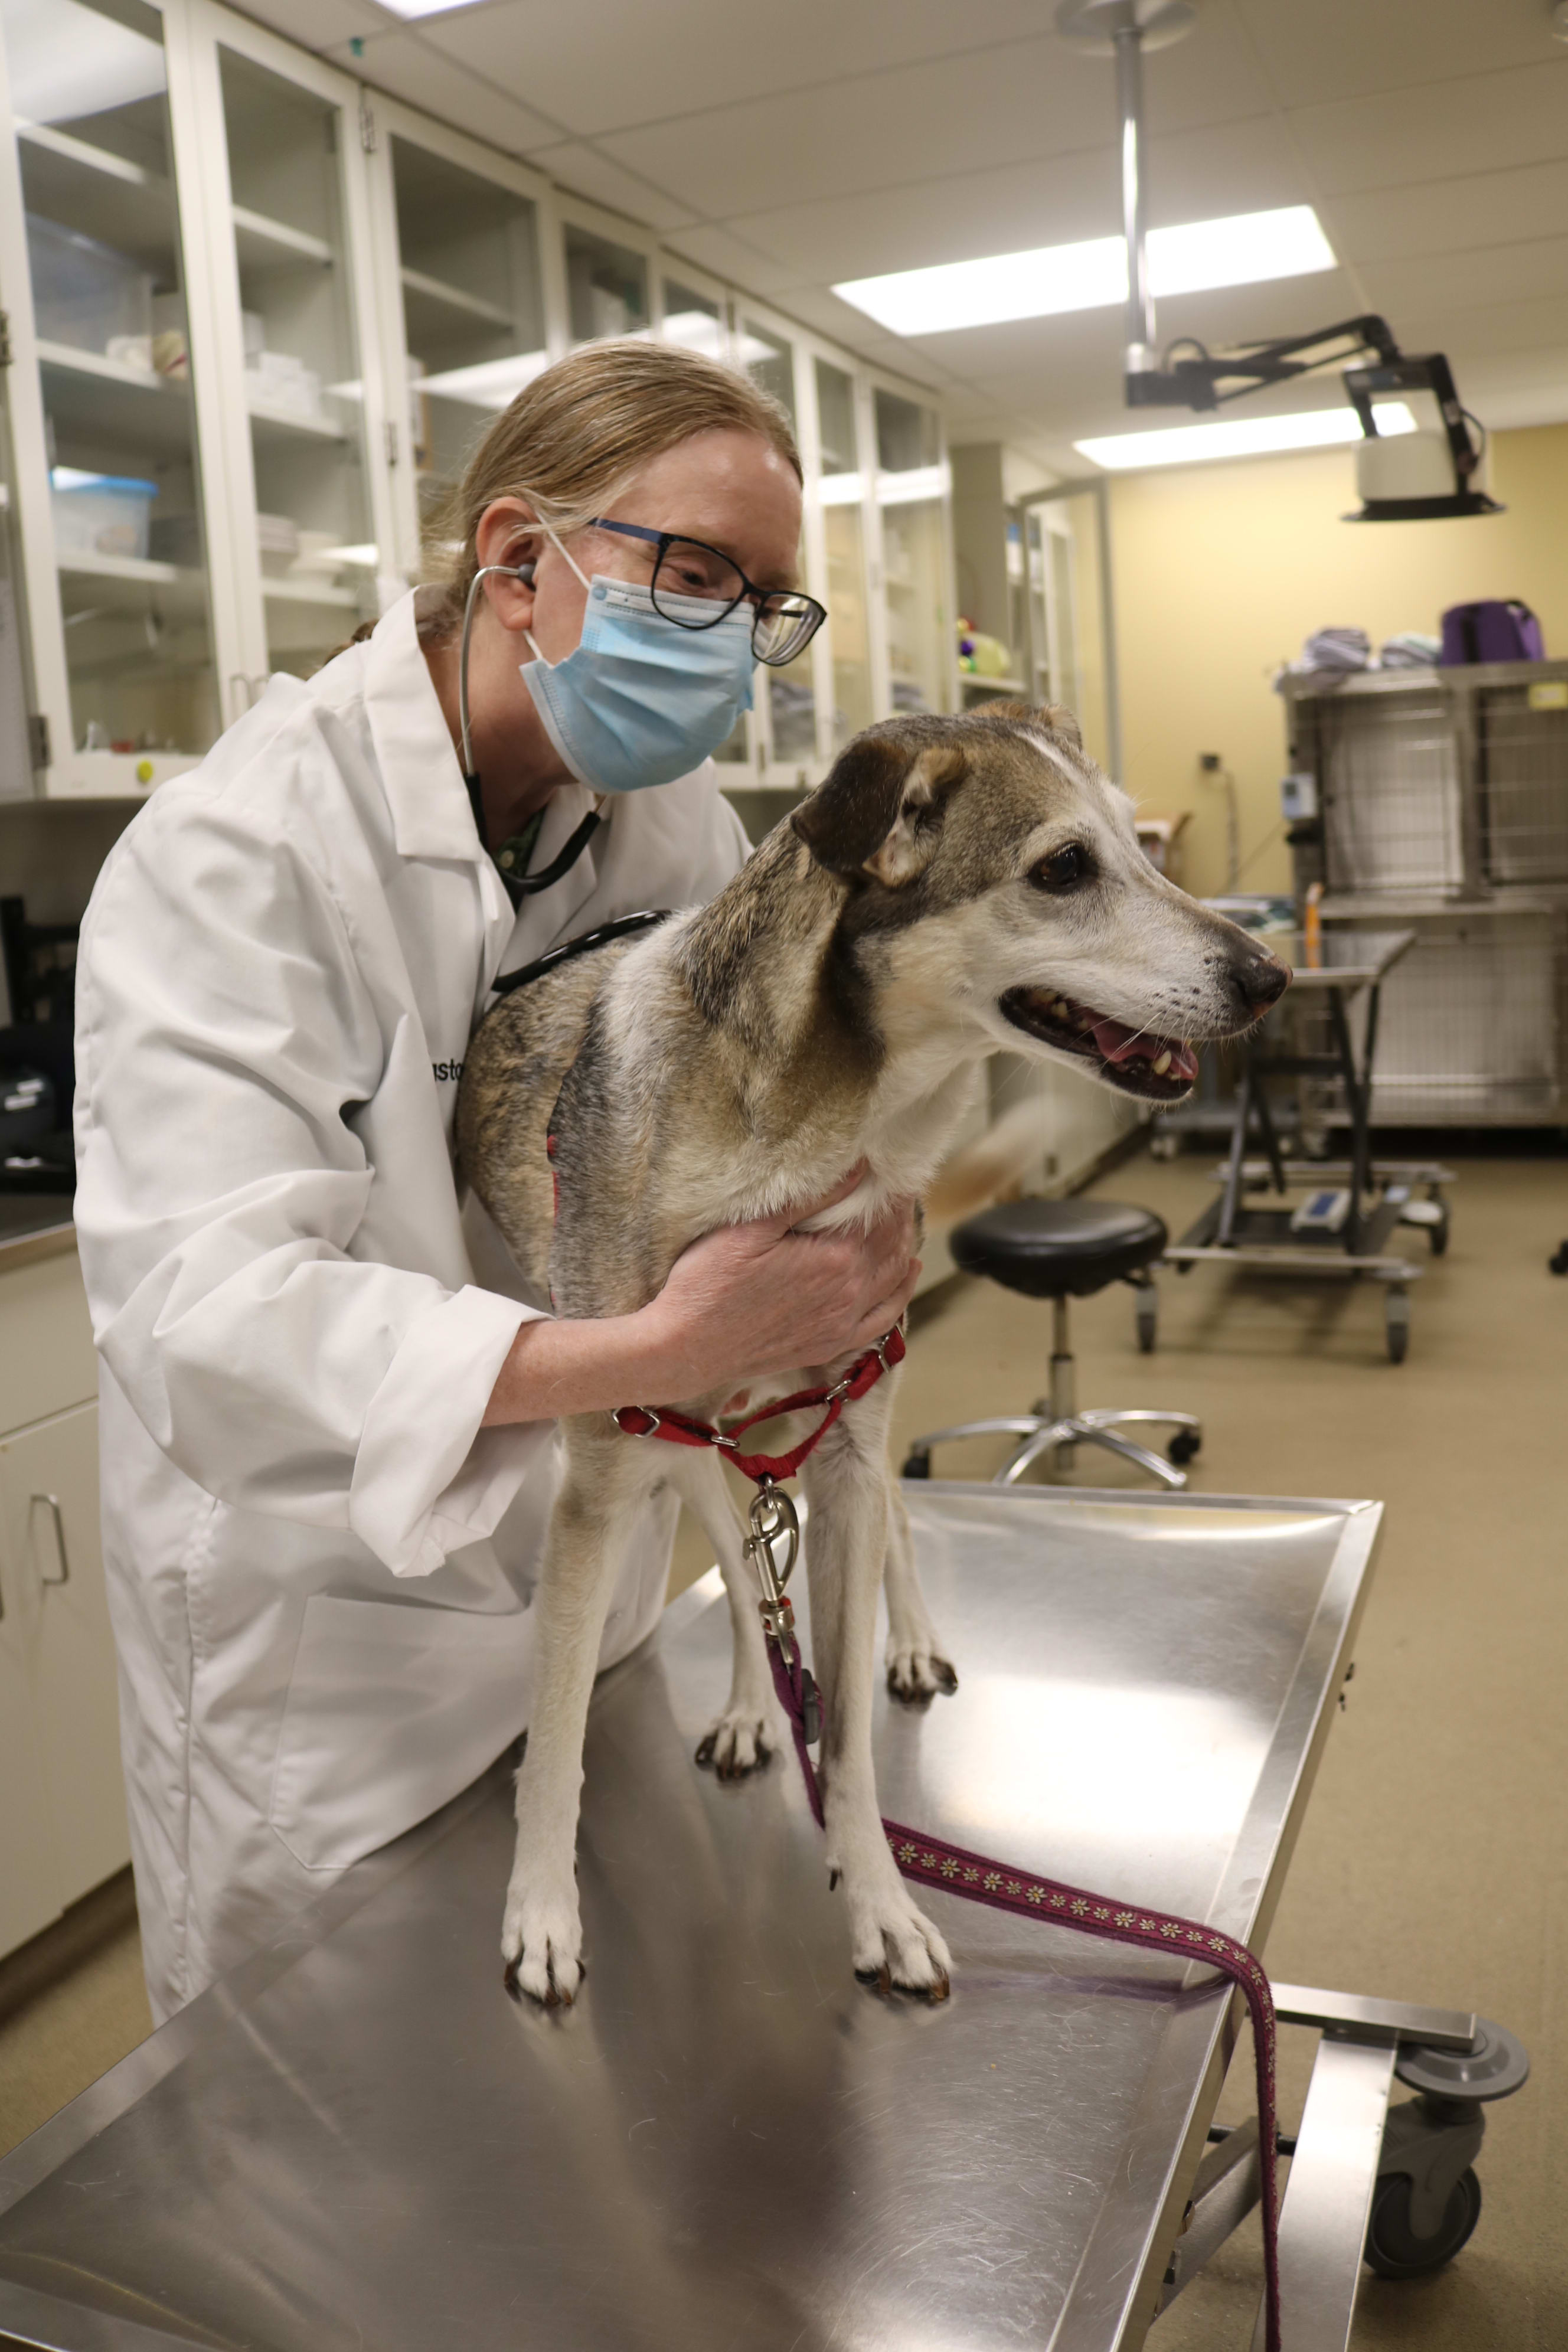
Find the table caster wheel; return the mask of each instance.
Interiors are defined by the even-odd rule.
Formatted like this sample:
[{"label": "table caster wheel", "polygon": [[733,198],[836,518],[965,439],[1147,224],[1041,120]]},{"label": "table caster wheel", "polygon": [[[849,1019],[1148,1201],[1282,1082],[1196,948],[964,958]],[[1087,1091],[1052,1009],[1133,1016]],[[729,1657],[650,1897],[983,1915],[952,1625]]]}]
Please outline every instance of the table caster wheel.
[{"label": "table caster wheel", "polygon": [[1405,1291],[1390,1289],[1385,1295],[1385,1337],[1389,1359],[1395,1364],[1405,1361],[1408,1349],[1410,1313],[1408,1295]]},{"label": "table caster wheel", "polygon": [[1158,1307],[1157,1294],[1152,1286],[1137,1291],[1135,1305],[1135,1325],[1139,1351],[1147,1354],[1154,1352],[1157,1339]]},{"label": "table caster wheel", "polygon": [[1167,1457],[1174,1466],[1184,1467],[1197,1456],[1201,1448],[1201,1433],[1180,1428],[1171,1439],[1167,1447]]},{"label": "table caster wheel", "polygon": [[929,1452],[916,1448],[911,1450],[902,1465],[901,1475],[905,1479],[929,1479],[931,1475],[931,1459]]},{"label": "table caster wheel", "polygon": [[1568,1276],[1568,1241],[1564,1241],[1548,1261],[1549,1270],[1558,1276]]},{"label": "table caster wheel", "polygon": [[1436,2233],[1428,2239],[1415,2236],[1411,2225],[1412,2183],[1408,2177],[1397,2174],[1380,2179],[1376,2188],[1364,2251],[1366,2263],[1380,2276],[1392,2279],[1413,2278],[1441,2267],[1461,2250],[1476,2229],[1481,2208],[1481,2188],[1474,2168],[1467,2168],[1453,2186]]}]

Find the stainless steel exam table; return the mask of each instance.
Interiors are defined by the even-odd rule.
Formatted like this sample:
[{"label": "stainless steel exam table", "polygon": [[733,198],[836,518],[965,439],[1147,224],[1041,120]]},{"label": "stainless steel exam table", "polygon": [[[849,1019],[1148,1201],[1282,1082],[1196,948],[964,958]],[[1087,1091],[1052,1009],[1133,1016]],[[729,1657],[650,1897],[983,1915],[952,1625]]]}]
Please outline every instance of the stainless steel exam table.
[{"label": "stainless steel exam table", "polygon": [[[952,2000],[936,2009],[860,1986],[793,1764],[736,1787],[693,1769],[692,1748],[728,1685],[729,1625],[715,1571],[671,1608],[657,1635],[600,1682],[592,1708],[580,1864],[589,1976],[577,2007],[551,2016],[507,1998],[497,1943],[512,1837],[505,1763],[430,1822],[356,1869],[273,1947],[198,2000],[0,2165],[0,2342],[73,2352],[969,2352],[1031,2346],[1085,2352],[1140,2345],[1155,2310],[1256,2198],[1256,2137],[1205,2147],[1237,2018],[1228,1990],[1199,1970],[933,1895],[958,1966]],[[1266,1933],[1352,1654],[1381,1507],[931,1486],[906,1489],[931,1609],[960,1669],[961,1690],[919,1715],[878,1696],[880,1790],[889,1813],[1031,1868],[1210,1918],[1242,1937]],[[1285,2205],[1286,2352],[1344,2344],[1403,2011],[1292,1993],[1289,2014],[1345,2017],[1321,2047],[1346,2064],[1315,2137],[1310,2099]],[[1467,2048],[1475,2021],[1426,2011],[1425,2038]]]}]

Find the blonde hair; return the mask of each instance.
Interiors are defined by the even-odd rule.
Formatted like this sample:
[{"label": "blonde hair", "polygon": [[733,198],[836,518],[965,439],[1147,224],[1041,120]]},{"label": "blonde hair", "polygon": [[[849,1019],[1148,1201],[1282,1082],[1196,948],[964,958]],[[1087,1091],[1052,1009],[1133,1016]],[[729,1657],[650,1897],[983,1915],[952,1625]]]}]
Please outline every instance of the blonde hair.
[{"label": "blonde hair", "polygon": [[630,477],[647,460],[705,431],[727,428],[752,432],[768,443],[802,479],[802,467],[789,418],[781,404],[736,371],[681,347],[643,341],[618,341],[588,345],[549,367],[519,394],[484,436],[435,520],[433,537],[449,550],[436,597],[422,597],[421,635],[442,638],[458,629],[479,561],[474,540],[487,508],[502,497],[524,498],[542,520],[564,538],[615,506]]}]

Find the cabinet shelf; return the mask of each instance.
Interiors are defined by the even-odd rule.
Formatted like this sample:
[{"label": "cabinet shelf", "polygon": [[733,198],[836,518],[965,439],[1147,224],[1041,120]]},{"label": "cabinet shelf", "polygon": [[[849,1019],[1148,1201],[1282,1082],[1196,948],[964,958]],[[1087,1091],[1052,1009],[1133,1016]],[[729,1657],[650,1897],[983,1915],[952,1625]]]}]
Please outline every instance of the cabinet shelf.
[{"label": "cabinet shelf", "polygon": [[405,299],[405,309],[409,307],[407,298],[415,297],[415,305],[427,304],[448,316],[441,322],[449,325],[454,319],[466,322],[479,322],[510,332],[516,325],[510,312],[461,289],[405,265],[399,271]]},{"label": "cabinet shelf", "polygon": [[68,611],[91,606],[140,612],[147,609],[149,592],[157,591],[160,608],[171,612],[200,612],[205,606],[206,575],[199,570],[152,560],[80,552],[59,557],[57,566]]},{"label": "cabinet shelf", "polygon": [[231,207],[238,261],[242,269],[254,272],[300,268],[303,263],[323,268],[332,266],[335,257],[328,241],[238,205]]},{"label": "cabinet shelf", "polygon": [[321,581],[313,581],[307,578],[283,578],[268,577],[263,579],[263,593],[267,602],[357,609],[361,600],[355,590]]},{"label": "cabinet shelf", "polygon": [[108,150],[46,125],[22,122],[16,126],[27,210],[94,238],[162,272],[168,265],[174,240],[173,190],[167,179]]},{"label": "cabinet shelf", "polygon": [[258,439],[286,439],[297,436],[310,439],[342,442],[348,437],[346,428],[326,416],[318,417],[279,404],[272,404],[251,396],[247,402],[247,409]]},{"label": "cabinet shelf", "polygon": [[189,380],[164,377],[89,352],[40,339],[37,347],[43,377],[46,405],[61,438],[79,438],[101,446],[110,446],[129,459],[137,452],[189,454],[192,427]]},{"label": "cabinet shelf", "polygon": [[984,676],[971,672],[960,672],[961,690],[966,692],[997,693],[1012,697],[1026,695],[1029,690],[1025,680],[1012,676]]}]

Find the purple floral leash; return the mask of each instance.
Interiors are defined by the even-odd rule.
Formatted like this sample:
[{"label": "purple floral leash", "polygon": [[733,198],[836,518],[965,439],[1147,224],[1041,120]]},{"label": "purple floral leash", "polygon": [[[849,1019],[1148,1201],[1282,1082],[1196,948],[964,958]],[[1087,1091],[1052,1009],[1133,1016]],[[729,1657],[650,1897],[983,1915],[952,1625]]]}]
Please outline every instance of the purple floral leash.
[{"label": "purple floral leash", "polygon": [[[1281,2352],[1278,2243],[1276,2021],[1270,1988],[1263,1967],[1246,1944],[1211,1927],[1008,1866],[884,1817],[881,1823],[899,1870],[907,1879],[988,1906],[1130,1945],[1200,1960],[1227,1976],[1246,2000],[1253,2028],[1259,2125],[1267,2352]],[[782,1591],[795,1556],[794,1542],[781,1579],[771,1547],[776,1535],[798,1536],[792,1505],[776,1488],[764,1484],[752,1507],[752,1534],[747,1545],[763,1586],[762,1609],[774,1686],[791,1728],[813,1816],[825,1828],[821,1789],[809,1748],[821,1735],[821,1705],[815,1682],[801,1653],[791,1604]]]},{"label": "purple floral leash", "polygon": [[[1252,2023],[1258,2102],[1267,2352],[1281,2352],[1278,2251],[1276,2021],[1268,1979],[1247,1945],[1209,1926],[1018,1870],[884,1818],[881,1823],[898,1868],[907,1879],[990,1907],[1212,1966],[1229,1978],[1247,2001]],[[670,1410],[623,1406],[613,1418],[626,1435],[724,1450],[733,1465],[756,1484],[745,1547],[763,1589],[761,1608],[774,1687],[790,1726],[812,1812],[819,1828],[826,1825],[819,1780],[808,1749],[821,1738],[822,1713],[818,1688],[803,1657],[785,1588],[798,1555],[800,1528],[792,1500],[776,1480],[794,1475],[848,1403],[867,1392],[905,1353],[901,1328],[896,1327],[831,1386],[803,1392],[759,1408],[726,1431]],[[805,1440],[782,1456],[742,1454],[740,1433],[773,1417],[821,1405],[826,1416]],[[773,1547],[781,1540],[786,1546],[782,1568]]]}]

